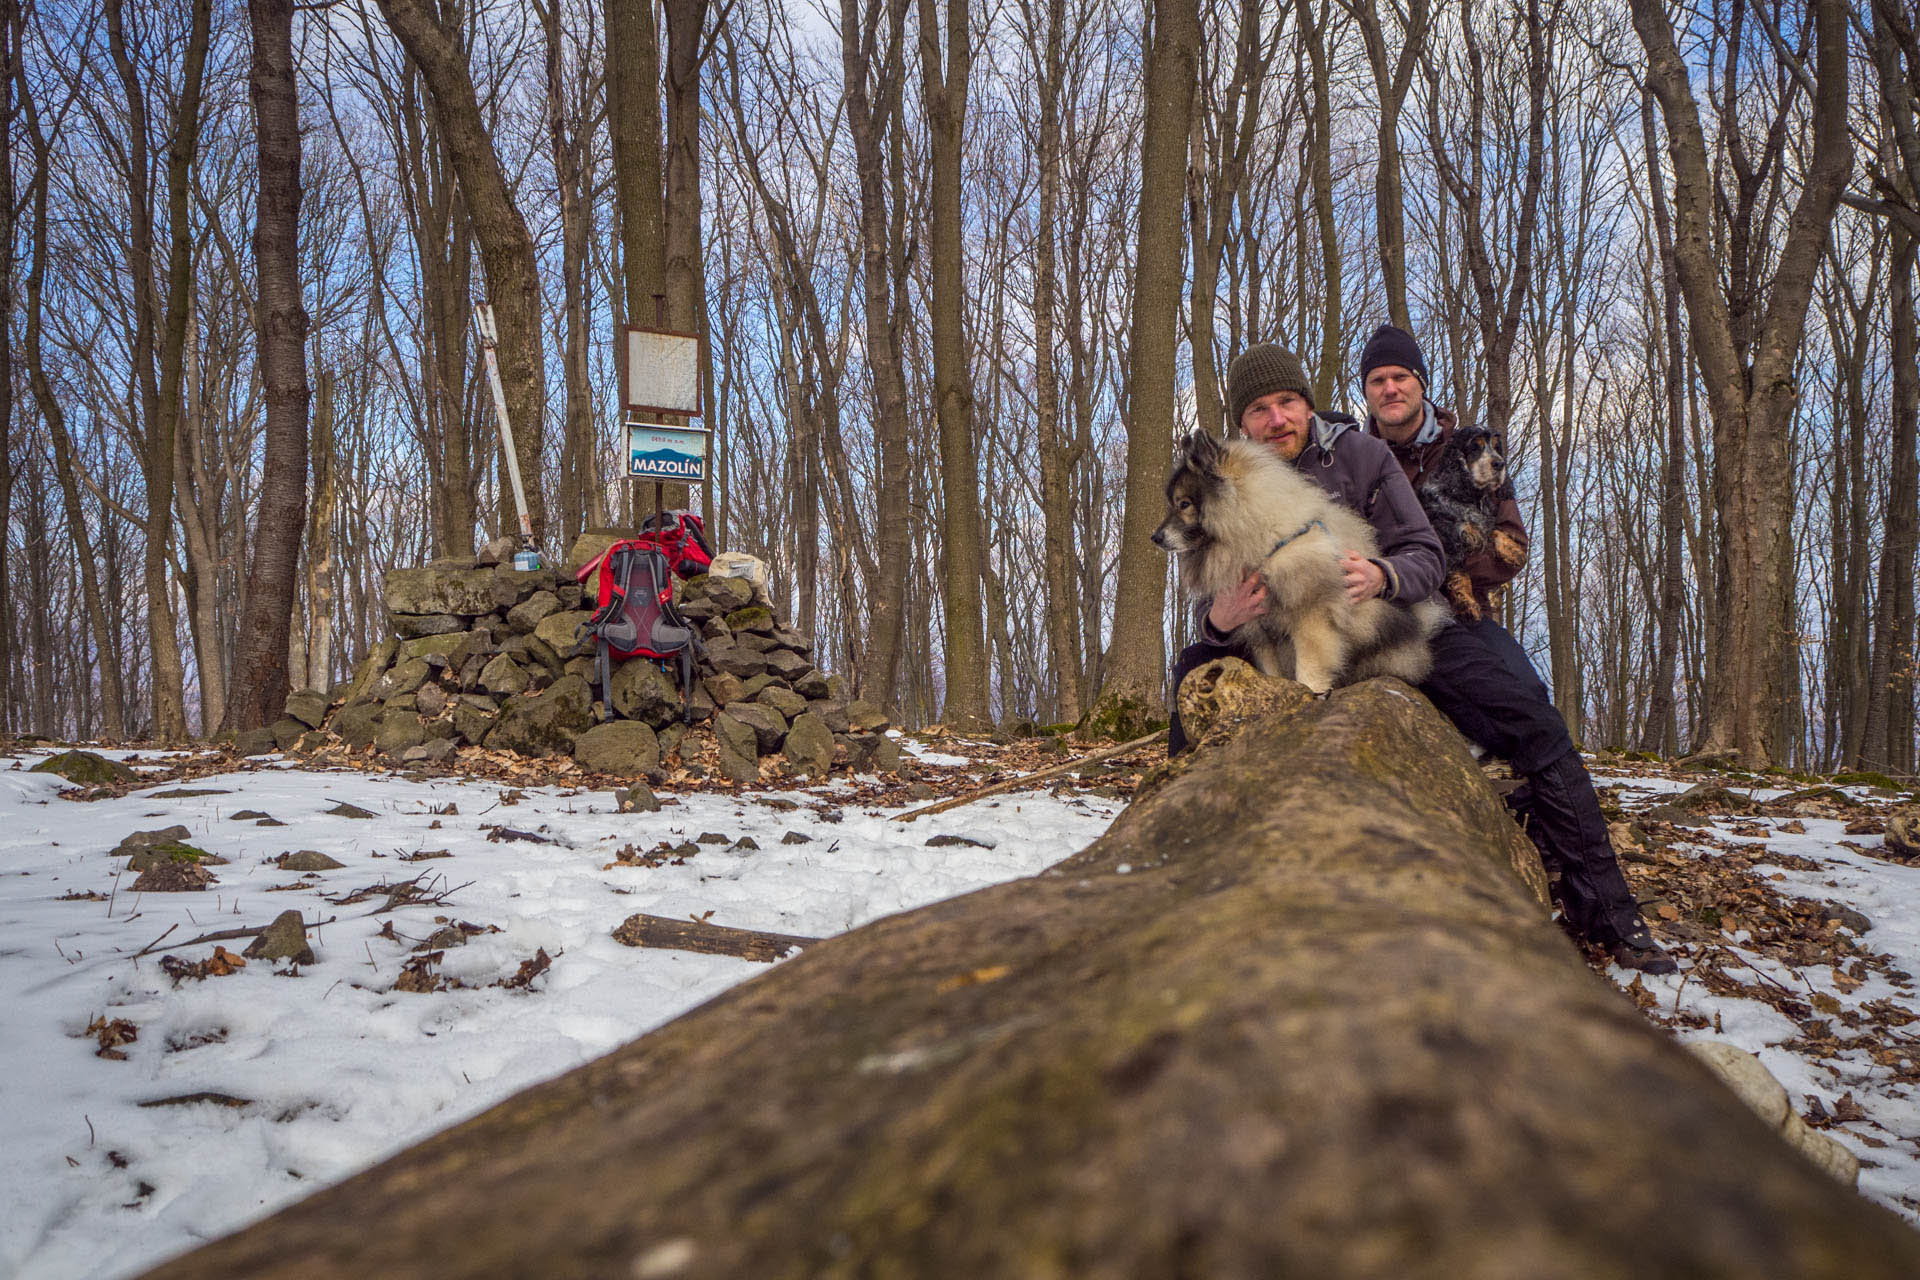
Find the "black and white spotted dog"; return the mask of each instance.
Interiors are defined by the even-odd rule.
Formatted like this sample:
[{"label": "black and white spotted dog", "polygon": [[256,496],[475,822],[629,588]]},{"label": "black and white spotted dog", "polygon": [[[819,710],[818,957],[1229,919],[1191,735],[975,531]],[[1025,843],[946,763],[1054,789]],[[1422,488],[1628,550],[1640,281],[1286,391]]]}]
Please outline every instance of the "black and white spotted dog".
[{"label": "black and white spotted dog", "polygon": [[1502,441],[1486,428],[1476,425],[1457,427],[1450,436],[1439,460],[1415,490],[1441,543],[1445,559],[1444,589],[1457,615],[1475,621],[1482,616],[1464,565],[1468,558],[1490,547],[1496,557],[1513,569],[1524,562],[1525,550],[1513,539],[1495,529],[1500,502],[1515,495],[1507,475]]}]

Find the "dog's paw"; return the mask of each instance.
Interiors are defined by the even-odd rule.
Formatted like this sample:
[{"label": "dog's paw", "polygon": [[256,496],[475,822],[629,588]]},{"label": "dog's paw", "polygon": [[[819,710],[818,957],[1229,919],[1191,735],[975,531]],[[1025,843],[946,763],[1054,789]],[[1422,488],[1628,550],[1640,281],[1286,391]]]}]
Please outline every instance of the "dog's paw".
[{"label": "dog's paw", "polygon": [[1522,543],[1503,530],[1496,529],[1493,533],[1491,541],[1494,556],[1503,565],[1509,568],[1517,569],[1526,563],[1527,549]]},{"label": "dog's paw", "polygon": [[1461,546],[1469,553],[1477,553],[1486,546],[1487,538],[1485,532],[1477,525],[1463,520],[1457,527],[1457,537]]},{"label": "dog's paw", "polygon": [[1461,572],[1455,572],[1448,575],[1444,584],[1444,589],[1450,604],[1456,615],[1468,621],[1479,621],[1482,614],[1473,592],[1471,582],[1467,575]]}]

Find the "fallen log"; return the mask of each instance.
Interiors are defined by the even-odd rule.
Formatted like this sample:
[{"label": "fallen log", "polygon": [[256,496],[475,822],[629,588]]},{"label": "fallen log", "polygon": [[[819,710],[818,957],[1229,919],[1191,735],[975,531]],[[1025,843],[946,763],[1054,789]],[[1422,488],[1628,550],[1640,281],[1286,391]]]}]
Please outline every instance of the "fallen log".
[{"label": "fallen log", "polygon": [[706,921],[676,919],[638,913],[629,917],[613,931],[613,937],[627,946],[679,950],[729,956],[760,962],[773,962],[820,939],[781,934],[714,924]]},{"label": "fallen log", "polygon": [[1806,1164],[1725,1088],[1583,966],[1516,869],[1524,845],[1450,726],[1406,686],[1375,680],[1321,699],[1218,663],[1188,679],[1181,704],[1200,748],[1156,770],[1106,837],[1044,874],[884,920],[825,942],[609,1056],[524,1093],[272,1218],[162,1268],[160,1276],[532,1276],[1375,1277],[1912,1276],[1920,1273],[1920,1235]]}]

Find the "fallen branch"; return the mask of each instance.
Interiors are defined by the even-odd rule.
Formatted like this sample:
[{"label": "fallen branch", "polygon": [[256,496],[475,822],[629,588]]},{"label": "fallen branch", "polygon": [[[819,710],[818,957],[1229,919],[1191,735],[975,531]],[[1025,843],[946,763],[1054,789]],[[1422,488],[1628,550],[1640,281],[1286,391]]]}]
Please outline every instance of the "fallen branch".
[{"label": "fallen branch", "polygon": [[613,931],[613,938],[628,946],[688,951],[736,957],[759,962],[772,962],[819,939],[724,926],[697,920],[680,920],[641,913],[631,916]]},{"label": "fallen branch", "polygon": [[967,793],[893,816],[894,820],[910,822],[918,817],[958,807],[990,795],[1027,788],[1033,784],[1088,766],[1123,756],[1166,739],[1169,731],[1162,729],[1152,734],[1051,767],[981,787]]}]

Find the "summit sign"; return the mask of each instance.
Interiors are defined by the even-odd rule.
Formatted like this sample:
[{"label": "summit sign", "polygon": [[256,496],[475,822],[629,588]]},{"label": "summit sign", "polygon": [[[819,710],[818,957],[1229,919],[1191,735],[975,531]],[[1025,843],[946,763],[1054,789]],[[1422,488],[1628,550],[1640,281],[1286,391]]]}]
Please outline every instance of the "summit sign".
[{"label": "summit sign", "polygon": [[702,429],[631,422],[628,426],[628,477],[703,485],[708,479],[708,432]]}]

